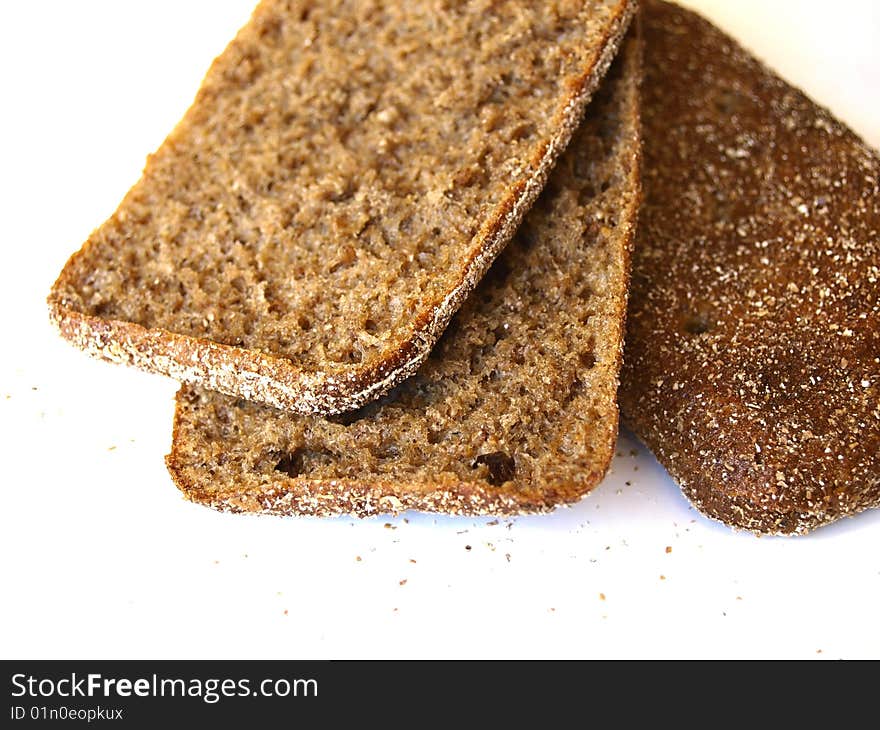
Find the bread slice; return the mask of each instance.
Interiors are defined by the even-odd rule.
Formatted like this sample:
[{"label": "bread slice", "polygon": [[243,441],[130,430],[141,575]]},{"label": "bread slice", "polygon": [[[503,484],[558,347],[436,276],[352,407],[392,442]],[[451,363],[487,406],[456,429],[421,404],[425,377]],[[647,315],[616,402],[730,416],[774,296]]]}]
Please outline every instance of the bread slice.
[{"label": "bread slice", "polygon": [[761,533],[801,533],[880,503],[880,158],[830,114],[770,72],[724,34],[690,11],[652,0],[643,4],[646,39],[644,94],[645,194],[637,238],[621,399],[622,418],[653,451],[700,511],[729,525]]},{"label": "bread slice", "polygon": [[323,2],[263,0],[248,23],[210,69],[191,109],[155,154],[118,209],[68,262],[49,295],[50,315],[64,337],[96,356],[164,373],[184,381],[301,413],[332,413],[357,408],[416,371],[455,312],[508,240],[544,185],[548,171],[580,121],[585,106],[612,59],[634,11],[634,0],[567,0],[442,3],[426,0],[395,3],[366,0]]},{"label": "bread slice", "polygon": [[366,515],[410,509],[468,514],[542,512],[578,499],[603,478],[613,453],[618,421],[616,398],[631,246],[639,197],[638,87],[640,54],[637,39],[629,39],[588,113],[587,119],[552,174],[548,186],[516,236],[457,315],[421,370],[382,398],[353,413],[330,417],[300,416],[185,385],[178,395],[172,450],[166,461],[175,481],[188,499],[223,510],[292,514],[329,515],[343,513]]}]

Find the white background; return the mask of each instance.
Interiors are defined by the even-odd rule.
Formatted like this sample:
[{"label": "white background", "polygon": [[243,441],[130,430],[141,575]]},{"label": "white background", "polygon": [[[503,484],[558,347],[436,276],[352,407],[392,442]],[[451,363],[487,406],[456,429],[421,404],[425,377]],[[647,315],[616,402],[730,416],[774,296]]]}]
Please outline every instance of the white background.
[{"label": "white background", "polygon": [[[398,519],[280,519],[224,515],[183,501],[164,469],[163,457],[170,446],[174,385],[170,380],[93,361],[60,340],[47,323],[44,297],[66,259],[111,212],[188,105],[209,63],[250,15],[251,0],[81,0],[0,3],[2,274],[3,355],[0,364],[0,570],[0,657],[10,658],[666,657],[880,657],[880,511],[867,513],[800,539],[759,538],[734,531],[698,516],[645,450],[623,435],[609,478],[581,504],[552,515],[499,522],[408,514]],[[880,144],[880,4],[873,2],[720,1],[692,3],[848,122],[875,146]]]}]

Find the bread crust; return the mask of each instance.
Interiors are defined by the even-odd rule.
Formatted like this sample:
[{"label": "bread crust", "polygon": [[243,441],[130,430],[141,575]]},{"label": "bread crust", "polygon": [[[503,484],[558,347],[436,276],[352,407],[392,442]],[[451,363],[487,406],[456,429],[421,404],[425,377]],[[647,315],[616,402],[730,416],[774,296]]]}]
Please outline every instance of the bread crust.
[{"label": "bread crust", "polygon": [[[171,452],[165,459],[172,477],[187,499],[222,511],[321,516],[348,514],[362,517],[413,510],[465,515],[502,515],[544,513],[579,500],[602,480],[613,456],[618,424],[616,396],[621,359],[629,266],[639,204],[640,156],[638,109],[641,44],[636,37],[626,40],[616,67],[588,114],[592,113],[555,170],[544,196],[499,261],[459,312],[452,327],[420,372],[386,396],[348,419],[299,416],[186,386],[178,392]],[[485,468],[494,459],[501,466]]]},{"label": "bread crust", "polygon": [[554,132],[530,159],[527,174],[513,183],[501,203],[491,212],[473,241],[456,284],[429,308],[414,313],[407,337],[387,344],[381,357],[360,367],[331,365],[318,370],[304,369],[283,355],[239,347],[156,327],[145,327],[132,321],[97,316],[76,309],[64,293],[76,264],[89,256],[89,243],[71,257],[48,296],[50,319],[62,337],[94,357],[167,375],[177,380],[302,414],[333,414],[355,409],[383,394],[416,371],[463,302],[504,247],[539,194],[554,163],[582,119],[585,108],[614,57],[636,9],[635,1],[621,0],[597,48],[592,65],[568,84],[566,97],[552,124]]},{"label": "bread crust", "polygon": [[644,137],[644,200],[637,237],[620,403],[623,421],[648,445],[699,511],[728,525],[762,534],[800,534],[880,504],[880,233],[880,158],[829,113],[773,74],[728,37],[692,12],[654,0],[642,4],[645,30]]}]

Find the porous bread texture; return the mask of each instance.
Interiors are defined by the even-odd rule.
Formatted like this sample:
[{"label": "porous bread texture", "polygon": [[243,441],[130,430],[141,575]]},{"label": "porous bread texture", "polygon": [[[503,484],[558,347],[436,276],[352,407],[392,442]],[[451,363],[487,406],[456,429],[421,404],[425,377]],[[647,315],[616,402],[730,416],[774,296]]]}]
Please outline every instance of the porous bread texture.
[{"label": "porous bread texture", "polygon": [[191,109],[156,153],[118,209],[68,262],[49,296],[51,318],[64,337],[98,357],[168,374],[182,381],[302,413],[335,413],[363,405],[415,371],[460,305],[509,238],[540,191],[551,166],[582,117],[584,107],[610,63],[635,9],[633,0],[473,0],[469,2],[344,0],[323,3],[263,0],[248,23],[210,69]]},{"label": "porous bread texture", "polygon": [[173,443],[166,464],[187,499],[227,511],[317,515],[394,513],[407,509],[465,514],[506,514],[547,511],[580,498],[603,478],[613,453],[618,419],[616,401],[631,247],[639,198],[638,90],[640,51],[637,38],[627,40],[619,58],[589,110],[586,120],[552,174],[545,191],[514,238],[457,315],[419,372],[377,401],[344,416],[301,416],[185,385],[178,394]]},{"label": "porous bread texture", "polygon": [[880,158],[833,116],[770,72],[722,32],[690,11],[652,0],[642,4],[646,42],[643,116],[645,161],[644,194],[634,259],[625,362],[620,395],[622,418],[653,451],[700,511],[729,525],[759,533],[800,534],[880,503]]}]

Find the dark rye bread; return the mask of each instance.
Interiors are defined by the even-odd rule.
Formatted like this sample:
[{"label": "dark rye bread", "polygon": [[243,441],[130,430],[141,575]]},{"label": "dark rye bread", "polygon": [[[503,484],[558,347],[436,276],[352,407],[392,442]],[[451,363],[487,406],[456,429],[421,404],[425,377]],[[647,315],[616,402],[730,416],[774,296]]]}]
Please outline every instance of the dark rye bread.
[{"label": "dark rye bread", "polygon": [[645,152],[644,196],[634,261],[625,362],[620,395],[622,418],[650,447],[700,511],[730,525],[761,533],[801,533],[880,503],[880,158],[831,115],[767,70],[728,37],[691,12],[653,0],[643,4],[646,40],[643,120]]},{"label": "dark rye bread", "polygon": [[473,0],[469,2],[350,0],[316,2],[263,0],[248,23],[210,69],[191,109],[155,154],[118,209],[68,262],[49,296],[51,316],[64,337],[96,356],[164,373],[184,381],[302,413],[331,413],[357,408],[417,370],[449,320],[501,250],[544,185],[548,171],[582,117],[584,107],[610,63],[634,11],[634,0]]},{"label": "dark rye bread", "polygon": [[178,395],[172,451],[166,460],[171,474],[187,498],[222,510],[311,515],[390,513],[408,509],[468,514],[542,512],[581,497],[604,476],[613,452],[618,422],[616,399],[630,255],[639,195],[638,89],[640,48],[633,38],[625,46],[574,139],[553,172],[547,187],[515,237],[465,304],[418,373],[375,402],[342,417],[299,416],[185,385]]}]

